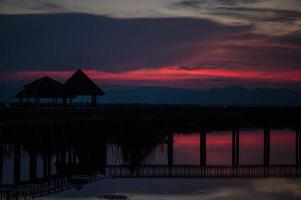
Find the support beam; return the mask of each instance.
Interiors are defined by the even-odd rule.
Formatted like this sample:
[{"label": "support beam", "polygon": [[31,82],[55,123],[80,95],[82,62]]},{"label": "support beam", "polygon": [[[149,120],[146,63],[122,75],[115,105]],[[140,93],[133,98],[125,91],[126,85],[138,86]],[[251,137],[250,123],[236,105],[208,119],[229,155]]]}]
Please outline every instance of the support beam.
[{"label": "support beam", "polygon": [[48,167],[47,168],[47,175],[50,176],[51,176],[52,172],[52,156],[51,152],[50,152],[47,157],[47,163]]},{"label": "support beam", "polygon": [[239,165],[239,139],[240,141],[239,136],[239,128],[233,128],[232,131],[232,166],[234,167],[238,167]]},{"label": "support beam", "polygon": [[3,176],[3,172],[4,158],[3,153],[4,155],[4,148],[2,143],[0,143],[0,184],[2,182]]},{"label": "support beam", "polygon": [[264,129],[264,157],[263,155],[264,159],[264,166],[269,166],[270,164],[270,128],[266,126]]},{"label": "support beam", "polygon": [[296,164],[297,166],[301,166],[301,129],[299,128],[297,128],[296,131],[296,153],[295,151],[296,159]]},{"label": "support beam", "polygon": [[32,180],[36,179],[37,171],[37,155],[35,151],[31,150],[29,154],[29,160],[30,180]]},{"label": "support beam", "polygon": [[21,161],[21,148],[19,144],[15,144],[14,147],[14,174],[13,172],[14,183],[17,184],[20,182],[20,177]]},{"label": "support beam", "polygon": [[236,132],[234,127],[232,130],[232,167],[235,167],[236,159],[236,150],[235,152],[236,148],[236,138],[235,136]]},{"label": "support beam", "polygon": [[239,150],[240,144],[239,137],[240,139],[239,135],[240,136],[239,132],[239,128],[236,128],[236,161],[235,166],[238,167],[239,167]]},{"label": "support beam", "polygon": [[206,132],[205,128],[201,128],[200,133],[200,163],[201,167],[206,167],[207,162],[206,155],[206,143],[207,145],[206,138]]},{"label": "support beam", "polygon": [[44,152],[43,157],[43,176],[46,177],[51,175],[51,162],[52,164],[51,160],[52,161],[51,157],[51,153],[47,152]]},{"label": "support beam", "polygon": [[[301,128],[297,129],[299,130],[298,132],[299,134],[298,133],[299,137],[299,167],[301,167]],[[300,169],[301,171],[301,168]]]},{"label": "support beam", "polygon": [[70,145],[68,148],[68,165],[71,165],[72,161],[72,149]]},{"label": "support beam", "polygon": [[77,156],[76,151],[74,146],[72,149],[72,164],[77,164]]},{"label": "support beam", "polygon": [[173,132],[171,131],[169,131],[168,136],[168,142],[167,140],[168,148],[168,166],[171,167],[173,166]]}]

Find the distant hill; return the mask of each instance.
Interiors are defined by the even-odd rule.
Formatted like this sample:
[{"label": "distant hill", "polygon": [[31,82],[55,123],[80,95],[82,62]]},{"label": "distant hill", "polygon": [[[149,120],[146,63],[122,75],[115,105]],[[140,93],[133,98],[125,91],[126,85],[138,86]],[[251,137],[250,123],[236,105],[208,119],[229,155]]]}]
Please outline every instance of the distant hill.
[{"label": "distant hill", "polygon": [[[109,89],[104,88],[106,95],[100,98],[102,103],[136,103],[159,104],[193,104],[225,106],[301,106],[301,92],[299,92],[287,89],[263,89],[265,88],[248,89],[237,86],[230,86],[232,87],[218,88],[214,88],[205,90],[183,89],[160,87],[147,87],[129,88],[117,89],[116,87],[112,87]],[[14,97],[18,90],[18,88],[5,86],[0,86],[0,101],[17,101]]]},{"label": "distant hill", "polygon": [[114,89],[106,91],[106,95],[102,98],[102,102],[107,103],[138,103],[161,104],[191,104],[214,105],[244,106],[301,106],[301,92],[298,92],[286,89],[264,89],[260,88],[254,89],[248,89],[237,86],[231,86],[233,87],[218,88],[214,88],[206,90],[180,89],[157,87],[143,87],[132,89],[121,89],[123,90]]},{"label": "distant hill", "polygon": [[11,102],[16,101],[18,100],[14,98],[16,94],[16,93],[21,89],[16,87],[4,85],[0,85],[0,102]]}]

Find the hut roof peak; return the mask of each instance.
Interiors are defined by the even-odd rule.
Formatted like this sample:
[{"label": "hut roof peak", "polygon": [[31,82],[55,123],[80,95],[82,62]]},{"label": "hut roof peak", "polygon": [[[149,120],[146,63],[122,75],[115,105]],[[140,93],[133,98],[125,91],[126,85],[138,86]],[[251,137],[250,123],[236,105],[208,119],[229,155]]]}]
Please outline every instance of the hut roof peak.
[{"label": "hut roof peak", "polygon": [[104,93],[88,76],[80,69],[78,69],[66,82],[64,85],[64,93],[68,95],[104,95]]}]

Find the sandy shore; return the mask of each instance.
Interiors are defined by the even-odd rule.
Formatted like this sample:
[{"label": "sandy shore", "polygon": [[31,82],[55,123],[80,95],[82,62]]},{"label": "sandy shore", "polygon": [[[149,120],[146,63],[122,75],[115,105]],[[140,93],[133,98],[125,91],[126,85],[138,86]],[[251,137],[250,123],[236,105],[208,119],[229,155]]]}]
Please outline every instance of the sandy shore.
[{"label": "sandy shore", "polygon": [[290,179],[286,178],[249,179],[238,178],[232,179],[187,179],[183,178],[179,179],[174,178],[170,179],[166,178],[124,178],[122,179],[105,179],[85,186],[80,190],[74,189],[50,196],[43,198],[44,199],[90,199],[102,199],[102,196],[108,194],[120,194],[128,196],[131,200],[167,200],[171,199],[180,200],[194,200],[198,199],[207,200],[249,200],[257,199],[272,200],[278,200],[283,199],[288,200],[301,199],[301,179],[294,178]]}]

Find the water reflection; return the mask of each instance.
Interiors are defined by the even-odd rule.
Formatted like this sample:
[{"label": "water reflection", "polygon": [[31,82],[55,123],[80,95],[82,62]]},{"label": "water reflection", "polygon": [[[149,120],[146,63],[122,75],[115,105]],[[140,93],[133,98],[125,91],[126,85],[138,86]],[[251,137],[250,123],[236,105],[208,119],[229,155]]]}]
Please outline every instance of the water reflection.
[{"label": "water reflection", "polygon": [[262,164],[263,160],[263,131],[259,129],[256,129],[250,130],[245,129],[240,131],[240,164],[245,165],[258,165]]},{"label": "water reflection", "polygon": [[186,134],[180,133],[175,133],[174,138],[174,164],[187,165],[199,165],[200,163],[200,135],[197,133]]},{"label": "water reflection", "polygon": [[232,159],[232,138],[231,131],[215,131],[213,132],[209,132],[207,136],[207,161],[208,165],[231,165]]},{"label": "water reflection", "polygon": [[[105,171],[107,165],[126,165],[133,172],[142,165],[200,165],[200,132],[197,132],[195,127],[188,127],[172,128],[163,123],[150,121],[138,122],[124,122],[118,121],[104,124],[89,123],[52,125],[17,127],[8,127],[1,132],[4,143],[2,143],[3,163],[1,182],[7,184],[37,179],[54,175],[94,174]],[[232,129],[223,129],[217,130],[211,129],[207,131],[206,160],[207,165],[232,165]],[[240,130],[239,165],[263,165],[263,129],[253,128],[244,128]],[[271,164],[295,164],[296,132],[289,129],[271,129],[271,146]]]},{"label": "water reflection", "polygon": [[292,130],[287,129],[285,130],[272,130],[271,133],[271,164],[295,164],[295,155],[296,141],[295,143],[296,136],[295,132]]}]

